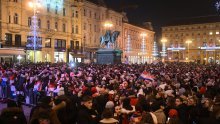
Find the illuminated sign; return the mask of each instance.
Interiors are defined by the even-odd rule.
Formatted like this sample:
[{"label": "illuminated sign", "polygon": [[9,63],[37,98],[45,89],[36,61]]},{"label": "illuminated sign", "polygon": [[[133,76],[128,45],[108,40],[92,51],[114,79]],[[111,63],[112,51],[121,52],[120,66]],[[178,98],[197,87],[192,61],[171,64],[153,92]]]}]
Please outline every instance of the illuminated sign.
[{"label": "illuminated sign", "polygon": [[207,50],[211,50],[220,49],[220,47],[201,47],[201,49]]},{"label": "illuminated sign", "polygon": [[181,50],[185,50],[187,48],[183,47],[180,47],[176,48],[167,48],[167,50],[177,51]]}]

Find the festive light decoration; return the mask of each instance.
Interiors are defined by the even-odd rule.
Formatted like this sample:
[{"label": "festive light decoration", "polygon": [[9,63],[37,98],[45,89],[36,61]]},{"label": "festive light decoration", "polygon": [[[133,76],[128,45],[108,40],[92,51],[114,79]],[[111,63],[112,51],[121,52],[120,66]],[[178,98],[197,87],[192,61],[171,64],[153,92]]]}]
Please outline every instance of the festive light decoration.
[{"label": "festive light decoration", "polygon": [[31,48],[33,48],[34,52],[34,64],[36,61],[36,49],[39,49],[37,48],[42,47],[41,42],[41,38],[38,36],[40,35],[39,30],[37,15],[39,14],[39,8],[41,8],[41,2],[43,1],[39,0],[31,0],[33,1],[29,2],[29,6],[34,9],[33,10],[34,13],[31,20],[31,24],[30,28],[31,32],[29,33],[28,40],[26,47],[29,48],[33,49]]},{"label": "festive light decoration", "polygon": [[145,53],[146,51],[146,42],[145,44],[146,38],[145,40],[146,34],[144,33],[141,34],[142,38],[142,42],[141,49],[142,53]]},{"label": "festive light decoration", "polygon": [[131,39],[130,35],[128,35],[127,40],[126,48],[126,52],[130,52],[131,50]]},{"label": "festive light decoration", "polygon": [[201,49],[208,50],[213,50],[220,49],[220,47],[201,47]]},{"label": "festive light decoration", "polygon": [[166,45],[164,44],[168,41],[166,39],[162,39],[164,40],[161,40],[162,44],[162,52],[160,52],[162,57],[163,57],[167,56],[166,51]]},{"label": "festive light decoration", "polygon": [[177,51],[181,50],[185,50],[187,48],[183,47],[180,47],[176,48],[167,48],[167,50]]},{"label": "festive light decoration", "polygon": [[152,54],[153,57],[157,57],[159,54],[158,55],[158,50],[156,41],[154,41]]}]

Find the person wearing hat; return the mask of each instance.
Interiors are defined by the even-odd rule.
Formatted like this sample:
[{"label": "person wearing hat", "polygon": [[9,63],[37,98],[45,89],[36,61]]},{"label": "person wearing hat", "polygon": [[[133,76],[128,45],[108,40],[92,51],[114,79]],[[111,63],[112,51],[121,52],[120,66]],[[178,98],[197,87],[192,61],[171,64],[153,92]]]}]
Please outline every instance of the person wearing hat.
[{"label": "person wearing hat", "polygon": [[82,101],[82,105],[79,109],[78,114],[77,118],[78,117],[77,123],[80,124],[97,124],[99,120],[98,113],[92,108],[93,104],[92,100],[93,102],[93,100],[91,96],[83,96]]},{"label": "person wearing hat", "polygon": [[169,116],[167,120],[167,124],[179,124],[179,122],[178,113],[176,109],[170,109],[169,112]]}]

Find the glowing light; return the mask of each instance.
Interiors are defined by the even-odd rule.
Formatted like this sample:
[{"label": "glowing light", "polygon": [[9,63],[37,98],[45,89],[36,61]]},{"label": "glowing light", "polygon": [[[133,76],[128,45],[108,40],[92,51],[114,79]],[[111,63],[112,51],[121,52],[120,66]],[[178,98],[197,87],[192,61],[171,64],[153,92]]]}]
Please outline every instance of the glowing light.
[{"label": "glowing light", "polygon": [[[43,0],[41,5],[43,6],[44,8],[47,8],[47,6],[49,5],[49,7],[51,10],[55,10],[58,7],[58,9],[60,9],[63,8],[63,3],[64,3],[64,0]],[[59,11],[59,10],[58,10]]]},{"label": "glowing light", "polygon": [[216,32],[216,34],[219,34],[219,32]]},{"label": "glowing light", "polygon": [[22,59],[22,57],[23,56],[19,55],[17,57],[18,60]]},{"label": "glowing light", "polygon": [[128,35],[126,47],[126,51],[129,52],[131,51],[131,39],[130,35]]},{"label": "glowing light", "polygon": [[75,67],[75,63],[71,62],[73,63],[70,63],[70,67],[73,67],[71,68]]},{"label": "glowing light", "polygon": [[153,57],[157,57],[158,56],[158,52],[157,45],[156,41],[154,41],[152,54]]},{"label": "glowing light", "polygon": [[167,42],[167,39],[162,39],[161,42],[163,43]]},{"label": "glowing light", "polygon": [[212,35],[214,33],[210,32],[209,31],[209,35]]},{"label": "glowing light", "polygon": [[164,38],[161,40],[162,44],[162,52],[160,52],[162,57],[163,57],[167,56],[166,51],[166,45],[165,44],[167,41],[168,40]]},{"label": "glowing light", "polygon": [[104,23],[104,27],[110,28],[114,26],[113,25],[112,23],[107,21],[107,22]]},{"label": "glowing light", "polygon": [[34,6],[32,2],[27,3],[29,4],[29,7],[33,8]]},{"label": "glowing light", "polygon": [[167,48],[167,50],[173,50],[171,51],[180,50],[185,50],[187,48],[183,47],[179,47],[177,48]]},{"label": "glowing light", "polygon": [[17,58],[19,61],[20,64],[20,60],[22,59],[22,56],[20,55],[18,55]]},{"label": "glowing light", "polygon": [[217,1],[215,5],[218,12],[219,10],[220,12],[220,1]]},{"label": "glowing light", "polygon": [[145,44],[146,40],[145,37],[148,35],[145,33],[141,33],[142,39],[141,49],[144,54],[146,51],[146,42]]},{"label": "glowing light", "polygon": [[189,44],[193,42],[191,40],[187,40],[186,43]]},{"label": "glowing light", "polygon": [[201,47],[201,49],[209,50],[220,49],[220,47]]}]

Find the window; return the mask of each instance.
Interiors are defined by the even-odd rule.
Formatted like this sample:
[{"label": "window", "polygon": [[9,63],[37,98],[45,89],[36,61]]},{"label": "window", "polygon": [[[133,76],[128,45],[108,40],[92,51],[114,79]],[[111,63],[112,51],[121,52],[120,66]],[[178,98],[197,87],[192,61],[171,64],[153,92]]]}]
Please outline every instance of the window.
[{"label": "window", "polygon": [[91,19],[92,15],[92,12],[90,10],[89,12],[89,16]]},{"label": "window", "polygon": [[86,16],[86,9],[84,9],[84,16]]},{"label": "window", "polygon": [[67,9],[63,8],[63,16],[66,16],[66,10]]},{"label": "window", "polygon": [[49,31],[50,27],[50,21],[48,19],[47,24],[47,28]]},{"label": "window", "polygon": [[70,48],[73,49],[74,49],[74,41],[72,39],[70,42]]},{"label": "window", "polygon": [[96,25],[94,25],[94,32],[96,32]]},{"label": "window", "polygon": [[[27,40],[26,47],[28,47],[30,49],[34,49],[34,42],[33,44],[34,40],[34,37],[32,36],[27,36]],[[42,48],[42,37],[36,37],[36,49]]]},{"label": "window", "polygon": [[12,34],[8,33],[6,33],[5,36],[5,45],[12,45]]},{"label": "window", "polygon": [[28,17],[28,26],[31,26],[31,17]]},{"label": "window", "polygon": [[91,33],[92,30],[92,26],[93,25],[89,24],[89,29]]},{"label": "window", "polygon": [[76,41],[76,49],[79,49],[79,41]]},{"label": "window", "polygon": [[51,48],[51,38],[46,38],[45,41],[45,47],[50,48]]},{"label": "window", "polygon": [[47,12],[50,12],[50,4],[47,4]]},{"label": "window", "polygon": [[21,46],[21,35],[16,34],[15,37],[15,46]]},{"label": "window", "polygon": [[66,32],[66,25],[64,23],[63,25],[62,29],[63,27],[63,32]]},{"label": "window", "polygon": [[66,40],[62,39],[55,39],[55,45],[54,43],[55,47],[56,48],[66,48]]},{"label": "window", "polygon": [[55,10],[55,14],[58,14],[58,6],[56,4]]},{"label": "window", "polygon": [[9,14],[8,19],[8,23],[11,23],[11,16]]},{"label": "window", "polygon": [[63,40],[62,43],[62,48],[66,48],[66,41]]},{"label": "window", "polygon": [[76,25],[76,28],[75,33],[78,34],[78,25]]},{"label": "window", "polygon": [[14,18],[14,24],[18,24],[18,15],[19,14],[15,13]]},{"label": "window", "polygon": [[74,17],[74,12],[72,12],[72,17]]},{"label": "window", "polygon": [[86,23],[84,23],[83,28],[85,31],[86,29]]},{"label": "window", "polygon": [[58,22],[55,22],[55,29],[58,30]]},{"label": "window", "polygon": [[72,25],[72,33],[74,33],[74,25]]},{"label": "window", "polygon": [[38,19],[38,27],[41,28],[41,19]]},{"label": "window", "polygon": [[78,11],[76,11],[76,18],[78,18]]}]

